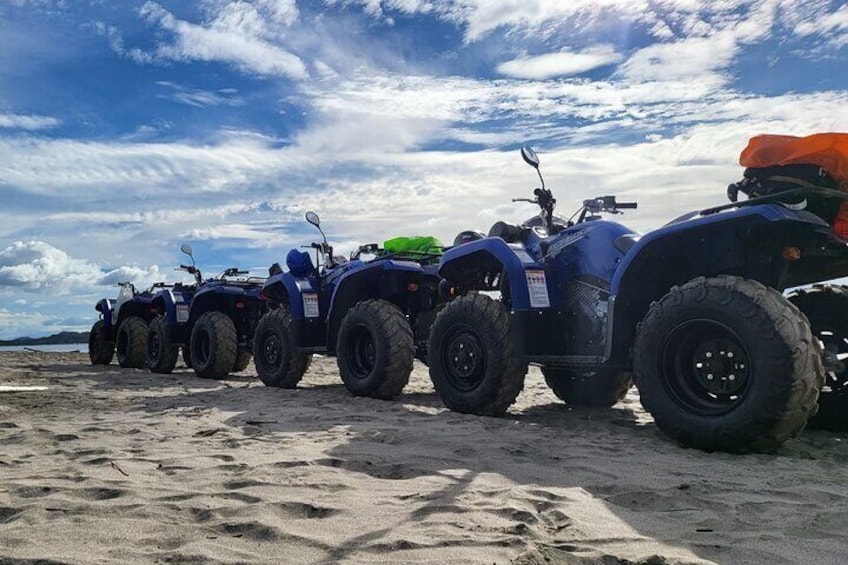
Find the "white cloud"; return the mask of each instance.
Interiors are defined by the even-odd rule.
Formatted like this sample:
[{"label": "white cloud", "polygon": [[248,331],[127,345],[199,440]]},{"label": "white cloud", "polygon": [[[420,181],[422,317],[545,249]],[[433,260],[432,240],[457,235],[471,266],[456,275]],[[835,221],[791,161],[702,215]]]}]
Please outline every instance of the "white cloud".
[{"label": "white cloud", "polygon": [[360,5],[368,15],[379,18],[390,18],[389,12],[394,11],[404,14],[430,14],[465,28],[465,42],[477,41],[499,28],[523,34],[546,37],[567,26],[578,32],[611,25],[641,27],[658,38],[671,38],[677,29],[691,31],[711,26],[706,21],[739,19],[740,15],[764,3],[759,0],[728,0],[720,2],[706,2],[695,0],[664,0],[659,3],[645,0],[388,0],[325,0],[326,5]]},{"label": "white cloud", "polygon": [[707,80],[720,85],[723,81],[715,72],[727,68],[738,51],[737,41],[729,33],[716,36],[708,37],[693,37],[670,43],[657,43],[639,50],[629,57],[619,70],[622,79],[628,82],[643,82],[654,81],[669,82],[677,80]]},{"label": "white cloud", "polygon": [[259,224],[229,223],[193,229],[179,235],[181,239],[206,241],[211,240],[237,240],[236,243],[247,247],[268,249],[273,248],[280,249],[283,245],[293,243],[290,235],[279,231],[276,226],[270,226]]},{"label": "white cloud", "polygon": [[799,21],[794,28],[795,33],[801,36],[805,37],[817,35],[821,35],[838,48],[848,45],[848,4],[843,4],[840,8],[833,12],[824,14],[816,18]]},{"label": "white cloud", "polygon": [[160,279],[161,275],[156,265],[145,268],[134,266],[124,266],[109,270],[105,270],[87,261],[73,258],[63,251],[43,241],[32,240],[30,241],[17,241],[0,251],[0,290],[16,289],[26,291],[61,295],[80,290],[88,291],[94,286],[111,285],[123,280],[132,280],[139,286],[147,285]]},{"label": "white cloud", "polygon": [[40,130],[54,128],[61,124],[60,120],[49,116],[31,115],[0,113],[0,128],[18,129],[25,130]]},{"label": "white cloud", "polygon": [[[274,41],[279,41],[279,30],[268,26],[267,13],[260,13],[258,6],[238,1],[218,6],[210,18],[200,25],[179,19],[155,2],[147,1],[139,10],[139,14],[148,21],[173,35],[173,43],[161,43],[155,51],[155,57],[166,60],[185,61],[218,61],[232,64],[248,72],[268,76],[284,76],[294,79],[308,79],[307,67],[300,58]],[[271,13],[271,23],[277,17],[284,25],[297,15],[283,9]],[[285,3],[264,2],[260,6],[284,6]]]},{"label": "white cloud", "polygon": [[[242,137],[227,140],[219,144],[199,145],[178,142],[166,143],[93,142],[60,139],[13,138],[0,138],[0,181],[16,186],[29,193],[64,195],[67,187],[86,188],[75,198],[80,202],[101,198],[105,195],[121,195],[128,206],[132,198],[170,195],[174,186],[184,187],[186,194],[223,191],[232,186],[260,180],[295,160],[284,152],[269,151],[263,142]],[[116,188],[143,187],[143,193],[116,194]]]},{"label": "white cloud", "polygon": [[11,312],[6,309],[0,308],[0,339],[13,339],[19,337],[33,337],[42,335],[49,332],[52,329],[59,327],[53,324],[57,319],[39,312]]},{"label": "white cloud", "polygon": [[561,51],[561,52],[514,59],[500,64],[496,70],[501,74],[516,78],[544,80],[549,78],[578,75],[596,68],[616,63],[621,60],[621,55],[616,52],[614,47],[610,45],[600,45],[578,52]]},{"label": "white cloud", "polygon": [[179,103],[201,108],[212,106],[241,106],[245,104],[244,100],[236,95],[238,90],[226,88],[213,91],[194,88],[181,85],[168,81],[157,81],[156,84],[168,89],[167,93],[156,95],[160,98],[174,101]]},{"label": "white cloud", "polygon": [[296,0],[256,0],[255,3],[260,10],[268,14],[271,21],[284,26],[290,26],[297,22],[299,17],[299,11],[297,7]]}]

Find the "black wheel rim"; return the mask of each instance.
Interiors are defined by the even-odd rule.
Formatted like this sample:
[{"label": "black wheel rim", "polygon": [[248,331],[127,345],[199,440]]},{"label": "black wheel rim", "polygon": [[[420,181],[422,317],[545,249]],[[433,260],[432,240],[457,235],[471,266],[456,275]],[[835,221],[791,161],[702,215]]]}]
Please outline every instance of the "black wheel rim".
[{"label": "black wheel rim", "polygon": [[96,358],[99,358],[101,351],[101,346],[100,333],[97,331],[93,330],[90,332],[89,343],[89,350],[92,356]]},{"label": "black wheel rim", "polygon": [[714,416],[730,412],[743,402],[751,387],[753,371],[750,356],[742,340],[731,328],[715,320],[697,319],[681,323],[669,334],[662,347],[660,359],[660,373],[664,386],[678,404],[694,414]]},{"label": "black wheel rim", "polygon": [[205,365],[209,360],[211,352],[211,337],[208,331],[204,329],[200,329],[192,352],[194,360],[195,358],[200,366]]},{"label": "black wheel rim", "polygon": [[152,332],[148,337],[148,355],[153,364],[157,364],[160,358],[161,348],[161,341],[158,332]]},{"label": "black wheel rim", "polygon": [[365,326],[361,324],[351,329],[345,346],[346,350],[346,364],[349,374],[355,378],[362,380],[370,376],[376,365],[376,345],[371,331]]},{"label": "black wheel rim", "polygon": [[261,356],[261,363],[268,369],[272,371],[279,369],[282,363],[283,354],[282,347],[282,343],[279,335],[275,332],[271,331],[267,331],[263,335],[260,341],[260,345],[259,349]]},{"label": "black wheel rim", "polygon": [[441,365],[445,376],[452,387],[461,392],[468,392],[474,390],[483,382],[486,371],[486,355],[481,339],[475,330],[468,326],[462,325],[451,329],[443,342],[441,353]]},{"label": "black wheel rim", "polygon": [[127,331],[122,327],[118,334],[116,346],[116,351],[119,359],[124,359],[127,355],[129,347],[129,339],[127,333]]},{"label": "black wheel rim", "polygon": [[832,329],[830,325],[815,321],[811,321],[814,334],[822,343],[825,355],[831,359],[829,363],[838,362],[842,364],[841,368],[837,370],[830,368],[825,375],[825,383],[821,392],[830,392],[842,394],[848,393],[848,387],[845,382],[848,378],[848,337],[836,329]]}]

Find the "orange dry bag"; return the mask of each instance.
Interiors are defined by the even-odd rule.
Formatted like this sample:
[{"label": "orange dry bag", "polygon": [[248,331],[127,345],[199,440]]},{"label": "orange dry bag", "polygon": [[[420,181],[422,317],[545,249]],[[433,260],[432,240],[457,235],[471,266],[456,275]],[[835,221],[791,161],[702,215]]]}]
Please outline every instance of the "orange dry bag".
[{"label": "orange dry bag", "polygon": [[762,168],[780,165],[803,164],[813,164],[823,168],[841,185],[842,190],[848,191],[848,133],[822,133],[804,137],[782,135],[762,135],[751,138],[747,146],[740,155],[740,165],[749,168]]}]

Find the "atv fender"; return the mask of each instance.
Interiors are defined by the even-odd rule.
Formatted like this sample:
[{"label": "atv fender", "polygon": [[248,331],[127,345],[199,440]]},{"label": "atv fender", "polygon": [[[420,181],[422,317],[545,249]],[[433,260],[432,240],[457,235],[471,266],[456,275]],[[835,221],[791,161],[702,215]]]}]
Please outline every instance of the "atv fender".
[{"label": "atv fender", "polygon": [[224,311],[237,302],[262,300],[259,287],[251,287],[220,284],[203,285],[194,295],[192,300],[190,316],[192,320],[196,320],[203,314],[211,310]]},{"label": "atv fender", "polygon": [[409,298],[408,283],[419,282],[426,277],[436,278],[431,271],[426,271],[418,262],[386,259],[364,263],[362,267],[350,270],[343,274],[335,284],[327,315],[327,343],[330,350],[334,349],[341,323],[348,310],[357,303],[365,300],[379,298],[396,304],[405,314],[409,314]]},{"label": "atv fender", "polygon": [[171,289],[166,289],[159,292],[154,298],[151,304],[151,308],[157,312],[164,314],[169,325],[181,324],[188,321],[189,307],[191,301],[191,297],[182,292],[175,292]]},{"label": "atv fender", "polygon": [[[789,262],[781,256],[782,247],[820,248],[833,238],[830,226],[813,214],[802,210],[796,211],[777,204],[762,204],[714,213],[708,211],[689,214],[643,236],[623,257],[611,281],[613,339],[607,342],[613,349],[607,353],[618,363],[629,363],[629,350],[635,336],[636,325],[645,316],[651,303],[660,299],[672,288],[700,276],[711,277],[726,274],[752,279],[779,290],[787,287],[827,278],[818,265],[828,262],[813,258]],[[843,258],[843,269],[848,265]]]},{"label": "atv fender", "polygon": [[543,271],[542,266],[537,263],[521,247],[512,247],[499,237],[489,237],[484,239],[470,242],[448,250],[442,257],[439,268],[439,276],[459,286],[464,290],[498,290],[485,285],[482,280],[488,276],[505,274],[508,280],[512,311],[532,310],[528,281],[528,272],[536,272]]},{"label": "atv fender", "polygon": [[[268,298],[288,308],[292,320],[302,320],[306,318],[307,311],[305,307],[304,294],[308,300],[317,299],[317,291],[311,281],[306,278],[296,278],[289,272],[283,272],[268,278],[263,288],[263,294]],[[313,315],[309,317],[317,317]]]},{"label": "atv fender", "polygon": [[102,299],[96,303],[95,309],[102,314],[103,324],[104,330],[114,330],[115,328],[112,324],[117,321],[112,319],[114,310],[114,300],[110,299]]}]

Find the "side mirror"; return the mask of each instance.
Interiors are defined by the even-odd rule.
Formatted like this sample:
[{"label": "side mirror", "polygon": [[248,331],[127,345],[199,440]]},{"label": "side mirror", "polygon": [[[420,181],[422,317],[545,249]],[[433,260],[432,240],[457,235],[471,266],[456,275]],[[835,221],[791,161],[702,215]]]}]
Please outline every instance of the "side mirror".
[{"label": "side mirror", "polygon": [[318,216],[315,212],[309,211],[305,214],[306,221],[320,229],[320,220]]},{"label": "side mirror", "polygon": [[190,256],[192,256],[193,255],[193,251],[191,246],[187,244],[182,244],[180,248],[181,252]]},{"label": "side mirror", "polygon": [[521,155],[525,162],[538,170],[540,163],[539,159],[535,151],[531,147],[527,146],[521,146]]}]

